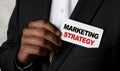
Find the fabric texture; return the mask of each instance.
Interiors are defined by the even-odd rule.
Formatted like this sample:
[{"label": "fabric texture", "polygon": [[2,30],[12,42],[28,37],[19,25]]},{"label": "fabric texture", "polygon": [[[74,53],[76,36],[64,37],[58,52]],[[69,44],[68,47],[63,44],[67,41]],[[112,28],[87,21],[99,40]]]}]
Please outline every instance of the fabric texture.
[{"label": "fabric texture", "polygon": [[[93,48],[89,49],[81,46],[76,45],[66,42],[63,41],[63,44],[61,48],[59,53],[55,55],[54,56],[52,61],[48,67],[47,66],[46,63],[46,59],[48,58],[44,58],[40,57],[35,63],[33,67],[34,69],[31,71],[45,71],[41,69],[45,68],[43,67],[47,67],[46,71],[118,71],[120,70],[119,65],[120,67],[120,58],[119,60],[120,52],[120,44],[119,46],[120,40],[120,15],[120,0],[79,0],[78,3],[70,17],[70,19],[87,24],[98,27],[104,29],[104,31],[101,43],[100,44],[99,48]],[[44,19],[49,21],[51,5],[51,0],[17,0],[17,3],[14,11],[11,18],[8,29],[8,37],[6,42],[1,46],[0,51],[0,67],[1,67],[3,71],[15,71],[15,64],[14,64],[17,53],[18,50],[20,45],[20,41],[23,29],[27,26],[30,21],[41,20],[39,19]]]}]

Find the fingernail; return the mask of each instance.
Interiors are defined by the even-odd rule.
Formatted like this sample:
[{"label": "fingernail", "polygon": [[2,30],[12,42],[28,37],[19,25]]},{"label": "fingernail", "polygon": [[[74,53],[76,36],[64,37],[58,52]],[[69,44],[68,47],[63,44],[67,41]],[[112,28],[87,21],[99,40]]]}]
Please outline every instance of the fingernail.
[{"label": "fingernail", "polygon": [[59,32],[58,30],[56,33],[57,36],[60,36],[61,34],[60,30]]}]

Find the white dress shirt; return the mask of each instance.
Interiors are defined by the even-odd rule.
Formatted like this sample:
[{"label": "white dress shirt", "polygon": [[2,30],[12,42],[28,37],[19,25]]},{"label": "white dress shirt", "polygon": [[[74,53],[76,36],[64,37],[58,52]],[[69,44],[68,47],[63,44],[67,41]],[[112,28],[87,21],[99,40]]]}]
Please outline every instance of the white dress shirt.
[{"label": "white dress shirt", "polygon": [[[60,29],[61,26],[64,19],[65,18],[69,18],[73,11],[78,1],[79,0],[52,0],[52,3],[50,17],[50,22],[58,28]],[[54,53],[51,53],[50,56],[50,63],[54,55]]]},{"label": "white dress shirt", "polygon": [[56,27],[60,29],[62,22],[64,19],[65,18],[69,18],[73,11],[78,1],[79,0],[52,0],[52,3],[50,17],[50,22],[56,26]]}]

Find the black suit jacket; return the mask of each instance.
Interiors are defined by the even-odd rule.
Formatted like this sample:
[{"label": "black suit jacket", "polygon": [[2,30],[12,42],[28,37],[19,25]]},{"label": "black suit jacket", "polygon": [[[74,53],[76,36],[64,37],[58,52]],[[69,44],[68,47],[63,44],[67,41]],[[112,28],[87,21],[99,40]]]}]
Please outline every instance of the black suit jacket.
[{"label": "black suit jacket", "polygon": [[[120,43],[120,0],[79,0],[79,1],[72,14],[70,18],[76,21],[91,25],[104,29],[104,31],[101,43],[100,44],[99,48],[90,48],[90,49],[80,46],[72,44],[65,42],[63,42],[63,47],[62,45],[60,53],[55,55],[53,59],[53,60],[49,66],[47,71],[119,71],[120,63],[119,65]],[[27,26],[30,21],[33,21],[41,19],[49,20],[50,11],[51,5],[51,0],[17,0],[16,6],[12,15],[10,21],[8,29],[8,34],[7,32],[8,37],[6,42],[4,43],[3,44],[0,49],[0,67],[1,67],[3,71],[15,71],[15,59],[20,45],[20,41],[23,29]],[[40,71],[42,62],[43,62],[41,57],[35,64],[35,66],[34,71],[40,70],[38,71]]]}]

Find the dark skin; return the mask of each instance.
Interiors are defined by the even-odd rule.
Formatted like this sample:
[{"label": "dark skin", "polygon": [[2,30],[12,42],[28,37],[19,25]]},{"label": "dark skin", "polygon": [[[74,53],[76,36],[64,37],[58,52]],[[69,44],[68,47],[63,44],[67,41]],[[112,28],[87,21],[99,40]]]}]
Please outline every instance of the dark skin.
[{"label": "dark skin", "polygon": [[60,30],[55,27],[55,26],[48,22],[44,20],[37,20],[39,21],[30,22],[28,26],[28,27],[23,30],[23,34],[21,40],[21,46],[18,53],[18,59],[20,63],[24,64],[28,64],[32,62],[34,62],[35,59],[37,59],[37,57],[42,56],[48,56],[52,53],[54,53],[60,48],[55,48],[61,46],[62,44],[61,40],[60,39],[61,34]]}]

